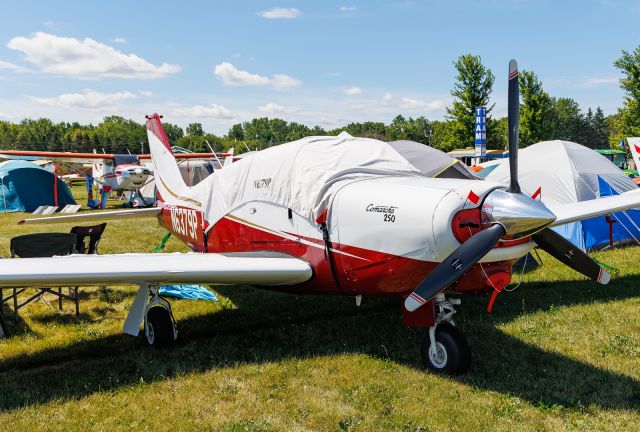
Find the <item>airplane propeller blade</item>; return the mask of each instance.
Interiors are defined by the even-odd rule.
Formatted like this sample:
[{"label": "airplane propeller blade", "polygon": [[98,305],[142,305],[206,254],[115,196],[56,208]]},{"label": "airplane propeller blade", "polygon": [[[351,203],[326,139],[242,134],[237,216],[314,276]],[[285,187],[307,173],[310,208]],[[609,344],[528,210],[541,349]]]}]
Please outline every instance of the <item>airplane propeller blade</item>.
[{"label": "airplane propeller blade", "polygon": [[583,251],[572,243],[551,229],[547,228],[531,236],[537,245],[554,257],[569,267],[593,280],[604,285],[608,283],[610,279],[609,273]]},{"label": "airplane propeller blade", "polygon": [[516,60],[512,59],[509,63],[508,90],[508,132],[509,154],[510,181],[509,192],[514,193],[520,193],[521,191],[518,181],[518,144],[519,122],[519,85],[518,68]]},{"label": "airplane propeller blade", "polygon": [[490,227],[477,233],[471,237],[462,244],[452,253],[433,269],[410,295],[406,299],[404,304],[406,309],[411,312],[417,309],[437,294],[443,291],[449,286],[457,280],[491,250],[498,240],[505,232],[503,227],[499,224],[495,224]]}]

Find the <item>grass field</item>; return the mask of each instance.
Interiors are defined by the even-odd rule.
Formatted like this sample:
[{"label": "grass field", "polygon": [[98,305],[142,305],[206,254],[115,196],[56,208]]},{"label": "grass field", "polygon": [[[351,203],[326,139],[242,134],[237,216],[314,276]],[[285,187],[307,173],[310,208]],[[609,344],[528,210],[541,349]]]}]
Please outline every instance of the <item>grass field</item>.
[{"label": "grass field", "polygon": [[[417,349],[424,331],[402,328],[399,299],[365,299],[359,309],[352,298],[286,295],[239,286],[213,286],[221,297],[220,302],[172,301],[181,336],[176,346],[163,352],[149,348],[144,341],[121,334],[121,327],[136,290],[132,287],[89,288],[81,290],[81,317],[74,317],[70,303],[60,315],[55,299],[46,297],[24,309],[14,336],[0,340],[0,424],[2,431],[63,430],[113,430],[332,431],[395,431],[640,430],[640,246],[597,253],[596,258],[619,267],[621,274],[606,287],[595,285],[544,254],[542,268],[525,274],[517,291],[500,295],[491,316],[484,311],[489,296],[465,297],[456,319],[473,348],[473,365],[469,373],[456,379],[423,372]],[[151,252],[165,232],[150,221],[109,222],[101,246],[101,253]],[[0,255],[8,256],[8,239],[17,234],[48,230],[67,231],[69,226],[16,226],[22,214],[0,215]],[[167,244],[167,251],[181,251],[185,248],[173,238]]]}]

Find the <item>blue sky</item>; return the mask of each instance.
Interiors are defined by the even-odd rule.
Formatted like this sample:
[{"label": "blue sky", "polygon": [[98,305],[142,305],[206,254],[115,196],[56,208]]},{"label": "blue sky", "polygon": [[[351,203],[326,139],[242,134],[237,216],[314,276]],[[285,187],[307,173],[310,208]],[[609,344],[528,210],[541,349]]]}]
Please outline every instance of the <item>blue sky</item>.
[{"label": "blue sky", "polygon": [[453,60],[462,53],[478,54],[496,76],[493,97],[497,117],[505,114],[507,62],[514,56],[522,68],[535,70],[552,96],[575,98],[584,108],[600,106],[608,113],[614,112],[624,98],[617,82],[620,76],[611,63],[625,50],[633,50],[640,42],[640,3],[629,1],[553,1],[549,0],[421,1],[152,1],[81,1],[49,2],[17,1],[4,3],[0,29],[0,119],[17,121],[25,117],[49,117],[57,121],[99,122],[106,114],[119,114],[142,122],[145,113],[156,111],[165,114],[165,120],[184,125],[198,120],[210,132],[223,133],[234,123],[258,116],[276,117],[329,128],[355,121],[372,120],[389,122],[396,114],[441,119],[452,99],[449,93],[454,82]]}]

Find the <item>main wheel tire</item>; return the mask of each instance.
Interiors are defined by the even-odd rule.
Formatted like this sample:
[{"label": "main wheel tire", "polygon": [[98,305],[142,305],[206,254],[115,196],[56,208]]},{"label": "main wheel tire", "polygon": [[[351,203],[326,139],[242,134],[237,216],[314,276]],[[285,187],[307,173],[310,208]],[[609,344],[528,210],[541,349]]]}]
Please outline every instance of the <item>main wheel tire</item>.
[{"label": "main wheel tire", "polygon": [[174,326],[173,321],[168,310],[163,307],[156,306],[150,309],[147,314],[147,319],[145,332],[148,343],[154,347],[159,348],[165,347],[170,345],[175,341],[174,334]]},{"label": "main wheel tire", "polygon": [[459,375],[464,373],[469,369],[471,360],[470,349],[466,338],[460,330],[448,323],[442,323],[437,325],[435,332],[435,336],[436,346],[432,348],[429,332],[426,333],[421,346],[421,354],[423,362],[426,368],[437,373],[451,375]]}]

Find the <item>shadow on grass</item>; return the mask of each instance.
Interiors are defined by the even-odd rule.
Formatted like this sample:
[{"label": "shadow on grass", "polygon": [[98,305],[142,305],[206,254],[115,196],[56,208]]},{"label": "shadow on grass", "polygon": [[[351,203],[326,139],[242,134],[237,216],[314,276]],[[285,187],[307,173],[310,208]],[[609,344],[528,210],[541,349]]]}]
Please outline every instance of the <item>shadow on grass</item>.
[{"label": "shadow on grass", "polygon": [[[218,291],[239,307],[180,321],[181,341],[171,349],[159,351],[147,347],[141,337],[136,340],[123,335],[114,335],[33,354],[6,359],[0,362],[0,410],[7,411],[28,405],[44,403],[59,398],[78,398],[95,393],[161,380],[190,373],[243,364],[256,364],[293,358],[306,358],[345,353],[359,353],[395,362],[410,368],[422,369],[417,350],[424,330],[403,328],[400,317],[401,302],[397,299],[365,299],[361,308],[355,308],[353,298],[309,296],[294,296],[242,287],[219,287]],[[468,336],[474,349],[474,365],[467,375],[454,379],[479,389],[496,391],[518,397],[540,406],[558,406],[576,410],[589,405],[615,409],[640,410],[640,382],[634,378],[608,371],[546,351],[501,332],[493,323],[508,321],[521,314],[554,306],[615,300],[638,296],[638,291],[631,286],[637,279],[619,280],[615,288],[601,288],[589,282],[523,285],[521,290],[501,297],[494,316],[489,317],[483,312],[487,296],[469,297],[457,317],[459,325]]]}]

